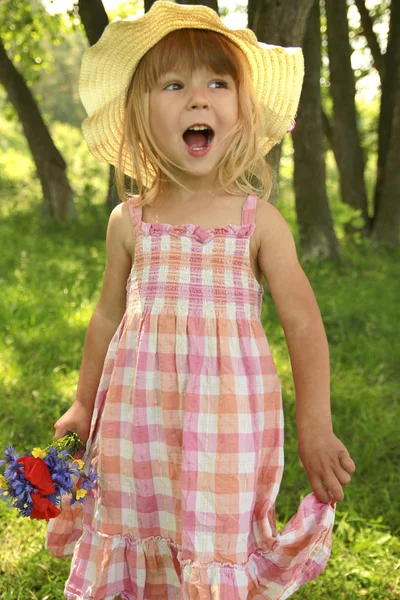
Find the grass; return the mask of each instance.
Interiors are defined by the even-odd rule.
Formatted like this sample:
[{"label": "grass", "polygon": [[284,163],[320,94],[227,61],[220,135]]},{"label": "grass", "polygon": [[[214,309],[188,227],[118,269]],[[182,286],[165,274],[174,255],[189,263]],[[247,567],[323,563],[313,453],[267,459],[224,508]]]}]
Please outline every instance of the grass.
[{"label": "grass", "polygon": [[[346,209],[337,199],[337,186],[332,157],[328,155],[328,186],[336,230],[341,243],[342,261],[336,265],[326,261],[304,265],[320,306],[330,345],[332,410],[335,433],[348,448],[357,468],[350,485],[344,488],[345,500],[337,505],[332,554],[324,573],[297,591],[296,598],[318,600],[351,600],[356,597],[371,600],[393,600],[400,597],[400,525],[398,465],[400,461],[398,426],[400,414],[398,368],[400,362],[397,327],[400,319],[398,297],[398,268],[400,252],[361,239],[345,240],[342,226]],[[40,191],[23,137],[10,130],[6,134],[0,166],[0,181],[2,260],[0,266],[0,319],[4,333],[0,340],[0,449],[11,443],[21,452],[48,440],[52,434],[52,425],[73,400],[78,376],[86,327],[100,290],[105,254],[105,231],[108,217],[102,205],[107,179],[107,168],[92,161],[76,131],[55,124],[53,134],[67,161],[81,219],[72,223],[56,224],[39,220]],[[69,571],[69,559],[57,560],[44,550],[45,523],[19,519],[0,502],[0,600],[57,600],[63,598],[63,587]],[[299,501],[312,490],[297,454],[294,388],[285,340],[267,287],[264,296],[262,319],[284,389],[285,427],[285,471],[276,506],[279,530],[296,510]],[[290,189],[290,153],[288,149],[282,160],[282,178],[279,206],[297,236],[292,193]]]}]

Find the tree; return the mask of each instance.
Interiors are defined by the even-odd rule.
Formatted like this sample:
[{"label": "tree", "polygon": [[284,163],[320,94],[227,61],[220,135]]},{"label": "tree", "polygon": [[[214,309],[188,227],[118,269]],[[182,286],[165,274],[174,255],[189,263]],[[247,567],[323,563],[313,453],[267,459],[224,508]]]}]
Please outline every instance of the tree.
[{"label": "tree", "polygon": [[[217,15],[218,13],[218,4],[217,0],[205,0],[201,1],[195,0],[178,0],[179,5],[180,4],[199,5],[209,6],[207,7],[209,7],[216,11]],[[150,0],[144,0],[148,2]]]},{"label": "tree", "polygon": [[[248,0],[248,27],[253,30],[259,41],[271,44],[281,45],[285,47],[294,46],[302,46],[303,39],[308,15],[314,0],[282,0],[279,2],[272,0]],[[279,165],[281,154],[281,142],[273,147],[267,156],[268,163],[276,174],[276,184],[271,193],[270,202],[275,204],[278,189],[279,179]]]},{"label": "tree", "polygon": [[332,130],[333,144],[339,171],[341,195],[342,201],[359,210],[365,222],[363,232],[369,231],[369,220],[366,189],[364,179],[364,160],[358,134],[355,101],[355,86],[354,75],[351,64],[351,50],[349,37],[346,0],[325,0],[325,7],[327,19],[328,49],[330,76],[330,88],[333,101],[333,125]]},{"label": "tree", "polygon": [[398,246],[400,242],[400,203],[399,199],[400,179],[399,157],[400,153],[400,6],[397,1],[391,4],[391,13],[390,26],[385,68],[385,77],[382,87],[382,94],[379,127],[378,167],[377,182],[377,187],[375,199],[375,212],[372,233],[374,239]]},{"label": "tree", "polygon": [[305,66],[305,76],[298,111],[296,126],[292,133],[294,148],[294,183],[297,220],[299,228],[301,252],[303,260],[312,257],[337,259],[339,252],[338,245],[334,231],[326,192],[325,177],[324,139],[321,106],[320,77],[321,53],[320,16],[319,4],[317,0],[311,9],[304,38],[303,47]]},{"label": "tree", "polygon": [[397,245],[399,244],[400,203],[398,199],[398,177],[399,165],[398,160],[399,154],[398,129],[399,125],[398,118],[400,87],[400,6],[399,2],[392,2],[390,10],[390,22],[387,48],[384,64],[379,122],[378,139],[377,179],[374,200],[374,214],[371,226],[371,234],[375,239]]},{"label": "tree", "polygon": [[[103,5],[102,0],[78,0],[77,6],[81,22],[90,46],[94,45],[100,38],[105,28],[109,22],[108,16]],[[108,190],[105,204],[110,212],[119,203],[119,199],[115,184],[115,166],[110,164],[109,171],[109,177]]]},{"label": "tree", "polygon": [[[53,142],[48,129],[42,117],[38,106],[22,74],[17,70],[7,52],[7,47],[11,47],[12,40],[18,39],[20,43],[23,42],[28,54],[29,46],[25,29],[29,29],[38,36],[37,28],[42,32],[44,26],[39,17],[40,8],[29,6],[26,2],[22,2],[12,10],[11,4],[9,0],[0,6],[0,83],[4,86],[9,100],[14,107],[22,125],[36,168],[43,192],[42,216],[58,219],[74,218],[78,215],[73,201],[72,192],[66,173],[66,163]],[[13,28],[10,27],[9,14],[13,14]],[[42,14],[44,24],[47,18]],[[33,40],[38,39],[33,35]]]},{"label": "tree", "polygon": [[375,67],[380,76],[382,82],[384,78],[385,64],[384,58],[381,52],[378,40],[373,28],[374,22],[368,10],[365,5],[365,0],[354,0],[360,15],[363,32],[365,36],[372,55]]}]

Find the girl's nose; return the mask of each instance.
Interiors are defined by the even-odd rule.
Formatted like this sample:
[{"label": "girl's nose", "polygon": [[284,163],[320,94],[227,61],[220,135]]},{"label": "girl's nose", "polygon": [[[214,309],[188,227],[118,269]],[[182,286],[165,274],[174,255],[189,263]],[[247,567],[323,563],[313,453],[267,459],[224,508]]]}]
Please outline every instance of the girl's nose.
[{"label": "girl's nose", "polygon": [[193,101],[191,105],[191,108],[208,108],[209,105],[207,101]]},{"label": "girl's nose", "polygon": [[190,99],[188,105],[189,103],[190,108],[207,108],[209,105],[209,101],[207,97],[207,95],[205,91],[199,88],[193,88],[192,91]]}]

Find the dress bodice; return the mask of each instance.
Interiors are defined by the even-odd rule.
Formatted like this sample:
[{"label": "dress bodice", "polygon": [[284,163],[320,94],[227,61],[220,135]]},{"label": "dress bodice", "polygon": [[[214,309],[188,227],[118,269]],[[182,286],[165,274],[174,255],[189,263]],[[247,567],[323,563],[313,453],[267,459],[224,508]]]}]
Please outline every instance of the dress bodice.
[{"label": "dress bodice", "polygon": [[197,314],[201,316],[223,314],[230,318],[260,318],[263,289],[255,277],[251,267],[250,254],[250,240],[255,228],[254,220],[257,200],[256,195],[248,195],[242,207],[242,221],[240,225],[228,225],[207,229],[195,224],[174,225],[163,223],[148,223],[142,221],[142,206],[134,206],[134,198],[128,201],[129,209],[135,236],[135,258],[127,286],[128,297],[127,304],[130,311],[172,312],[178,314]]}]

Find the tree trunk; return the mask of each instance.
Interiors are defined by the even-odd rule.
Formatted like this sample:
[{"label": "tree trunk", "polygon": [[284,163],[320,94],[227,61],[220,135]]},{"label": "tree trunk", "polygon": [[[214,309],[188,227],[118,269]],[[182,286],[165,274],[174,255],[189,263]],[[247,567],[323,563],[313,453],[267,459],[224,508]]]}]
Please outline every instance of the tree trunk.
[{"label": "tree trunk", "polygon": [[[109,22],[108,16],[103,5],[102,0],[78,0],[78,9],[81,21],[83,25],[90,46],[94,45],[100,38],[105,28]],[[109,166],[109,182],[107,195],[105,204],[109,213],[120,202],[116,187],[114,184],[115,180],[115,168],[111,163]]]},{"label": "tree trunk", "polygon": [[102,0],[78,0],[78,7],[79,15],[85,31],[86,36],[89,42],[90,46],[94,45],[100,38],[105,28],[109,22],[108,16],[105,10]]},{"label": "tree trunk", "polygon": [[249,0],[248,7],[248,27],[252,29],[260,41],[270,44],[280,45],[285,47],[294,46],[302,46],[303,39],[309,13],[314,1],[315,0]]},{"label": "tree trunk", "polygon": [[194,0],[177,0],[177,3],[181,4],[196,5],[202,5],[207,6],[213,9],[218,15],[218,4],[217,0],[200,0],[202,1]]},{"label": "tree trunk", "polygon": [[155,0],[144,0],[144,6],[145,12],[148,12],[150,9]]},{"label": "tree trunk", "polygon": [[384,73],[385,69],[384,58],[381,52],[376,33],[373,29],[374,21],[365,5],[365,0],[355,0],[355,3],[359,12],[364,35],[366,39],[372,55],[375,67],[379,73],[381,81],[383,81],[385,77]]},{"label": "tree trunk", "polygon": [[328,143],[334,153],[335,153],[334,143],[332,130],[332,126],[330,120],[328,116],[324,110],[322,104],[321,105],[321,115],[324,133]]},{"label": "tree trunk", "polygon": [[[372,233],[372,237],[377,240],[397,247],[400,243],[400,164],[399,160],[400,152],[400,43],[397,43],[395,52],[393,56],[393,62],[396,66],[396,72],[387,71],[387,78],[393,75],[393,84],[395,87],[393,95],[393,105],[392,118],[390,126],[390,133],[383,171],[379,207],[374,222],[374,227]],[[392,4],[393,15],[395,10]]]},{"label": "tree trunk", "polygon": [[[248,0],[248,27],[253,30],[259,41],[270,44],[279,45],[286,47],[295,46],[302,46],[303,37],[309,12],[314,0]],[[281,154],[282,141],[271,149],[267,156],[267,160],[272,169],[275,176],[276,183],[271,193],[270,200],[271,204],[276,204],[279,187],[279,166]]]},{"label": "tree trunk", "polygon": [[301,253],[303,261],[309,258],[326,259],[338,259],[339,249],[334,230],[326,192],[325,175],[324,138],[321,105],[320,81],[321,51],[320,18],[319,4],[318,0],[311,9],[304,38],[303,48],[305,64],[305,76],[299,106],[296,126],[292,133],[294,148],[294,180],[297,220],[299,228]]},{"label": "tree trunk", "polygon": [[38,107],[30,90],[24,80],[7,55],[4,47],[0,41],[0,82],[6,90],[9,100],[13,105],[21,122],[36,168],[43,192],[43,200],[41,212],[42,217],[49,217],[59,220],[74,218],[78,215],[73,201],[71,188],[66,173],[66,163],[53,142],[47,127],[43,120]]},{"label": "tree trunk", "polygon": [[[341,194],[342,201],[361,211],[365,224],[362,229],[366,234],[369,230],[369,221],[366,189],[364,179],[364,160],[359,140],[355,102],[355,86],[354,75],[351,64],[351,50],[349,38],[346,0],[325,0],[325,7],[327,19],[328,52],[330,67],[330,85],[333,102],[333,131],[334,145],[337,150],[336,156],[338,160]],[[347,226],[347,231],[352,231],[353,227]]]},{"label": "tree trunk", "polygon": [[[400,85],[399,63],[400,31],[400,2],[392,2],[391,7],[390,23],[387,47],[385,58],[385,77],[382,83],[381,90],[382,88],[378,133],[378,145],[377,178],[374,199],[374,214],[371,226],[371,232],[373,233],[376,221],[380,221],[380,226],[381,233],[375,237],[380,237],[382,234],[382,223],[380,215],[381,205],[381,196],[383,192],[384,182],[384,176],[391,171],[386,169],[386,162],[391,142],[392,128],[394,121],[393,117],[394,113],[396,91]],[[388,226],[389,230],[391,226],[389,222]]]}]

